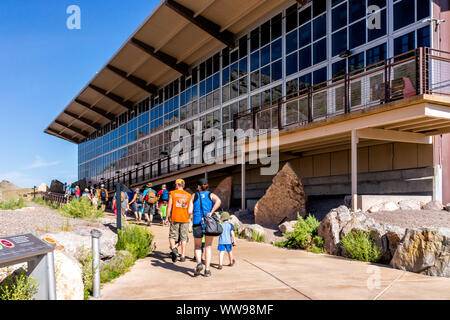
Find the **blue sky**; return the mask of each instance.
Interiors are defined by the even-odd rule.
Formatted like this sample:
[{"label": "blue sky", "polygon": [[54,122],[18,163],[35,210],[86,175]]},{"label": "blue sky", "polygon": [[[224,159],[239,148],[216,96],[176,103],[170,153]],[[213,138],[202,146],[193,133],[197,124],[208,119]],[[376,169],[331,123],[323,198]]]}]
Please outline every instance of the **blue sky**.
[{"label": "blue sky", "polygon": [[[22,187],[31,187],[44,182],[49,184],[53,178],[67,183],[77,180],[77,146],[43,132],[73,98],[104,65],[153,10],[159,4],[160,0],[129,0],[125,1],[113,0],[68,0],[0,0],[0,7],[0,135],[0,180],[6,179]],[[81,30],[69,30],[65,24],[69,16],[66,11],[70,5],[78,5],[81,10]]]}]

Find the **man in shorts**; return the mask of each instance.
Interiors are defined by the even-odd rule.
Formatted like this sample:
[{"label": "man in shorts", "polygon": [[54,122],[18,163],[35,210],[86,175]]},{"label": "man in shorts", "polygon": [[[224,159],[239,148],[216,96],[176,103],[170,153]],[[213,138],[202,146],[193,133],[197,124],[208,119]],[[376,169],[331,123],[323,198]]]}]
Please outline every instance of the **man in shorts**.
[{"label": "man in shorts", "polygon": [[176,247],[177,242],[181,242],[181,255],[180,262],[185,262],[186,258],[185,259],[186,246],[189,235],[189,228],[190,216],[188,212],[188,207],[191,195],[188,192],[184,191],[185,183],[183,179],[178,179],[175,183],[176,190],[170,192],[169,200],[167,210],[167,216],[165,220],[165,224],[170,220],[169,241],[171,252],[170,254],[173,262],[176,262],[178,255],[178,251]]},{"label": "man in shorts", "polygon": [[144,216],[147,222],[149,227],[151,226],[156,209],[156,204],[158,200],[156,193],[156,192],[153,188],[152,190],[152,185],[151,183],[147,185],[146,185],[143,193],[144,205]]}]

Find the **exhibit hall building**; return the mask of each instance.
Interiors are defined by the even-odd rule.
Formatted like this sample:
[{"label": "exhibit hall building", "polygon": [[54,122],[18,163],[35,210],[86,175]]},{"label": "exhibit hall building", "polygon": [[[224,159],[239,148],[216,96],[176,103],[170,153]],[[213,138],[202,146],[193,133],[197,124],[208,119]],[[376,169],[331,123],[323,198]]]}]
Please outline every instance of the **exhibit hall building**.
[{"label": "exhibit hall building", "polygon": [[[445,203],[450,202],[450,86],[450,10],[448,0],[167,0],[163,0],[106,64],[73,99],[44,132],[78,145],[78,176],[92,184],[104,183],[112,191],[118,182],[131,186],[141,186],[149,182],[156,186],[184,178],[191,189],[198,177],[206,175],[214,187],[226,177],[233,176],[233,205],[251,206],[268,190],[274,175],[261,175],[262,164],[249,163],[247,155],[245,164],[209,163],[203,158],[201,162],[174,163],[172,151],[182,139],[173,141],[172,134],[178,129],[187,129],[194,147],[195,123],[201,121],[200,133],[214,127],[225,135],[228,129],[274,129],[278,130],[279,170],[288,162],[300,173],[305,192],[310,199],[353,195],[353,207],[358,207],[357,195],[413,195],[430,196]],[[235,153],[237,149],[227,148],[223,154]]]}]

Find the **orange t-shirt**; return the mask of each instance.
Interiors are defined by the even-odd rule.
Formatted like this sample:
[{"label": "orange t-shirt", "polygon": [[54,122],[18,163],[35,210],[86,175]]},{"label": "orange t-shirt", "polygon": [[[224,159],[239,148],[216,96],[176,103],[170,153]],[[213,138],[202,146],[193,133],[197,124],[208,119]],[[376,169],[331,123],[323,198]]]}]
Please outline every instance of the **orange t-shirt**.
[{"label": "orange t-shirt", "polygon": [[170,192],[170,196],[172,200],[172,204],[171,221],[181,223],[188,223],[190,218],[188,211],[188,207],[190,200],[191,195],[187,192],[183,190],[175,190]]}]

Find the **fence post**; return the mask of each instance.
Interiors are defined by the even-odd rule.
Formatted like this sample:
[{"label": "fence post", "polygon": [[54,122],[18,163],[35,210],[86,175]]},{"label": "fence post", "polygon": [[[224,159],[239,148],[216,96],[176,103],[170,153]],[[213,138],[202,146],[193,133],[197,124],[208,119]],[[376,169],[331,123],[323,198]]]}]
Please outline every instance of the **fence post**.
[{"label": "fence post", "polygon": [[385,86],[385,91],[384,95],[385,95],[384,99],[384,103],[386,103],[390,101],[390,70],[389,59],[386,59],[385,62],[385,80],[384,78]]},{"label": "fence post", "polygon": [[309,87],[308,88],[308,121],[310,124],[313,120],[312,109],[312,94],[313,90],[311,86]]},{"label": "fence post", "polygon": [[344,86],[345,98],[344,107],[345,113],[350,113],[350,93],[349,76],[347,72],[344,77]]},{"label": "fence post", "polygon": [[282,124],[282,102],[281,99],[278,103],[277,107],[278,113],[278,130],[282,130],[283,125]]},{"label": "fence post", "polygon": [[95,298],[99,298],[100,296],[100,242],[100,238],[102,234],[99,230],[95,229],[93,229],[92,231],[91,229],[92,243],[93,265],[93,297]]}]

